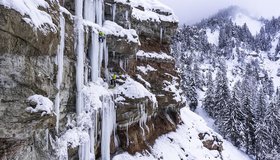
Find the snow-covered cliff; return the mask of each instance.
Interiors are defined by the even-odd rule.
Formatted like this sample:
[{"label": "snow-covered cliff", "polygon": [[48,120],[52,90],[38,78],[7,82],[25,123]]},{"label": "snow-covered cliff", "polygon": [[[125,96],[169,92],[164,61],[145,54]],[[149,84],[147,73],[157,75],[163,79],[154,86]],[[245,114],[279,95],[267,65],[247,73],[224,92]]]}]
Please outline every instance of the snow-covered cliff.
[{"label": "snow-covered cliff", "polygon": [[[8,159],[73,159],[77,158],[86,160],[95,158],[110,159],[111,155],[124,150],[133,153],[149,148],[158,136],[176,129],[176,124],[180,123],[179,110],[185,104],[179,88],[179,78],[174,66],[174,60],[170,55],[170,44],[171,36],[175,33],[178,23],[171,9],[156,0],[152,1],[143,0],[139,1],[87,0],[66,1],[48,0],[25,0],[21,2],[4,0],[0,2],[0,40],[0,85],[1,97],[0,105],[1,131],[0,139],[1,147],[1,158]],[[116,86],[111,86],[110,82],[112,74],[117,74]],[[103,43],[99,39],[99,32],[105,33],[106,37]]]}]

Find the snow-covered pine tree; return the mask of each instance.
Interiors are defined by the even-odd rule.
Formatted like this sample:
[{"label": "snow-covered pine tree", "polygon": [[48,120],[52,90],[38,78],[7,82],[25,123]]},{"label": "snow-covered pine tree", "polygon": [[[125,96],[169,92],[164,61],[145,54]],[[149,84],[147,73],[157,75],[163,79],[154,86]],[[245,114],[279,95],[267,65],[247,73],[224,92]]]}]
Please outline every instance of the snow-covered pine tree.
[{"label": "snow-covered pine tree", "polygon": [[240,98],[241,92],[241,83],[239,80],[235,85],[232,92],[232,96],[230,101],[229,104],[230,108],[228,113],[225,113],[227,114],[223,116],[224,120],[224,123],[222,124],[223,132],[225,132],[226,137],[231,139],[231,140],[235,146],[240,147],[244,140],[244,132],[243,134],[244,128],[243,122],[245,116],[242,110],[241,103],[241,96]]},{"label": "snow-covered pine tree", "polygon": [[264,120],[265,122],[272,139],[268,142],[266,143],[270,144],[269,147],[270,148],[272,148],[276,146],[276,150],[280,155],[280,145],[279,147],[280,141],[280,134],[279,136],[280,130],[280,116],[279,112],[280,100],[280,96],[278,91],[277,93],[269,105],[267,109],[266,114]]},{"label": "snow-covered pine tree", "polygon": [[244,134],[245,139],[244,140],[245,144],[244,145],[246,149],[246,153],[249,154],[255,154],[255,141],[256,141],[255,137],[255,133],[256,123],[254,114],[253,109],[253,102],[254,100],[252,92],[253,85],[252,84],[252,77],[251,77],[246,74],[243,79],[242,84],[242,108],[244,115],[245,115],[243,125],[244,123]]},{"label": "snow-covered pine tree", "polygon": [[221,122],[223,121],[222,116],[223,115],[229,111],[230,89],[229,91],[228,82],[226,71],[225,61],[219,63],[219,70],[217,73],[217,75],[215,81],[216,82],[215,89],[215,93],[214,97],[215,99],[215,103],[214,108],[213,115],[216,119],[216,124],[220,125],[221,127]]},{"label": "snow-covered pine tree", "polygon": [[205,99],[204,97],[203,105],[205,110],[209,115],[209,116],[213,118],[214,117],[213,112],[215,103],[214,98],[215,93],[214,90],[214,83],[212,77],[212,72],[210,69],[207,73],[207,90],[205,94]]},{"label": "snow-covered pine tree", "polygon": [[193,75],[196,88],[197,88],[203,91],[203,87],[204,85],[202,76],[199,68],[197,63],[198,62],[194,63],[193,71]]}]

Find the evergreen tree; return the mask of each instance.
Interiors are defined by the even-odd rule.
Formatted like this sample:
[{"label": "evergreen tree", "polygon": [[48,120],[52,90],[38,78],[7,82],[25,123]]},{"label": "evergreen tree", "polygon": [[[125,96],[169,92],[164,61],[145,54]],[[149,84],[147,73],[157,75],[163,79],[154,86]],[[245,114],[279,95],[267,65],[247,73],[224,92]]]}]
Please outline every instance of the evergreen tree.
[{"label": "evergreen tree", "polygon": [[221,124],[222,120],[222,115],[226,114],[227,113],[229,109],[230,91],[228,85],[228,81],[226,73],[226,67],[224,62],[219,64],[220,68],[220,69],[217,74],[216,78],[215,97],[214,95],[215,101],[215,103],[213,115],[216,119],[216,122],[218,125]]},{"label": "evergreen tree", "polygon": [[235,146],[240,147],[240,146],[243,142],[244,138],[243,139],[244,134],[241,132],[244,131],[244,127],[242,122],[244,121],[244,116],[245,116],[242,110],[241,103],[240,93],[241,93],[240,89],[241,85],[239,81],[235,84],[232,94],[232,97],[229,103],[229,110],[226,114],[222,116],[223,118],[223,122],[225,123],[222,123],[220,128],[223,128],[223,132],[224,132],[226,137],[230,138]]},{"label": "evergreen tree", "polygon": [[194,76],[195,86],[199,89],[203,91],[203,86],[204,86],[201,73],[199,68],[197,64],[197,61],[194,65],[193,74]]},{"label": "evergreen tree", "polygon": [[203,105],[205,110],[209,115],[209,116],[213,118],[214,117],[214,113],[213,113],[215,101],[214,100],[214,94],[215,96],[214,89],[214,83],[212,77],[212,72],[210,71],[208,71],[207,76],[207,90],[205,94],[205,99],[204,97]]},{"label": "evergreen tree", "polygon": [[255,137],[255,130],[256,126],[255,117],[253,113],[253,101],[252,90],[253,86],[251,82],[252,82],[252,77],[250,77],[247,75],[243,78],[242,87],[242,92],[243,90],[242,97],[243,97],[242,102],[242,106],[244,114],[245,115],[243,124],[244,124],[244,139],[246,151],[247,154],[255,154],[255,144],[256,140]]},{"label": "evergreen tree", "polygon": [[264,119],[267,127],[268,125],[268,130],[272,138],[269,142],[266,142],[269,144],[269,148],[274,148],[272,147],[277,146],[276,150],[280,155],[279,151],[280,135],[279,136],[280,130],[280,122],[279,107],[280,103],[279,94],[280,93],[276,94],[274,99],[273,99],[269,105],[268,109],[267,110],[266,115]]}]

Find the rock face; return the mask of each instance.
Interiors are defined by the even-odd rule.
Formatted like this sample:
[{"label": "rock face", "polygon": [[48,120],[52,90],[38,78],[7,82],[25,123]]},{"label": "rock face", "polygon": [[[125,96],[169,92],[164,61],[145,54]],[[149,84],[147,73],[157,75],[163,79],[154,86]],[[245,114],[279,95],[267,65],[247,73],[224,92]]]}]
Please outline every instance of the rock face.
[{"label": "rock face", "polygon": [[[117,121],[118,127],[117,131],[120,141],[120,147],[132,153],[146,149],[151,145],[158,136],[176,129],[176,124],[180,121],[178,113],[180,108],[183,104],[182,98],[176,101],[174,98],[175,96],[173,91],[166,89],[172,82],[178,84],[173,87],[178,89],[180,80],[176,71],[175,70],[175,63],[173,57],[161,58],[163,52],[169,54],[170,50],[169,45],[171,40],[171,36],[175,33],[178,24],[177,22],[157,21],[150,19],[144,20],[134,15],[135,10],[142,12],[146,9],[142,6],[134,6],[129,3],[115,2],[107,0],[106,7],[106,19],[114,20],[117,23],[125,28],[134,28],[139,36],[140,44],[138,52],[123,52],[115,50],[110,50],[111,62],[113,70],[114,69],[120,74],[124,72],[122,67],[115,67],[119,65],[117,62],[128,63],[124,69],[126,73],[127,73],[145,86],[156,96],[157,101],[156,108],[154,105],[148,98],[136,99],[125,97],[125,100],[120,103],[116,103],[117,107]],[[147,113],[147,121],[146,125],[141,126],[142,121],[141,120],[143,113]],[[147,66],[153,67],[153,71],[149,71],[146,73],[141,72],[141,67],[147,68]],[[155,56],[148,56],[144,53],[150,53]],[[168,13],[156,13],[159,15],[165,15]],[[109,46],[113,45],[117,42],[109,43]],[[114,51],[114,56],[112,55]]]},{"label": "rock face", "polygon": [[[46,1],[48,7],[38,7],[37,9],[50,15],[54,27],[45,22],[39,29],[23,20],[23,16],[18,11],[0,4],[0,121],[0,159],[55,159],[55,152],[50,144],[50,137],[60,136],[67,128],[69,117],[73,117],[76,111],[75,106],[76,89],[75,85],[76,73],[75,65],[76,61],[74,46],[74,22],[73,15],[75,6],[73,1],[65,0],[65,6],[70,12],[61,12],[65,19],[65,44],[63,62],[63,80],[60,88],[56,89],[58,66],[56,61],[60,38],[59,16],[61,10],[60,5],[55,1]],[[115,101],[116,108],[116,136],[119,140],[118,145],[113,143],[113,136],[111,143],[111,154],[120,149],[133,153],[148,148],[158,136],[176,129],[176,124],[180,123],[179,108],[185,104],[180,95],[179,82],[180,80],[174,66],[174,59],[169,56],[170,51],[169,46],[171,38],[179,24],[175,21],[170,21],[147,19],[140,19],[136,16],[138,12],[143,12],[148,9],[143,6],[135,6],[120,1],[104,0],[105,19],[113,21],[125,29],[135,29],[141,43],[129,42],[127,37],[120,37],[112,35],[107,35],[107,41],[109,52],[109,70],[120,75],[127,75],[144,86],[155,96],[156,100],[146,97],[135,98],[115,93],[115,99],[124,98],[120,101]],[[59,89],[61,95],[59,126],[58,134],[55,130],[56,124],[56,118],[54,114],[42,116],[38,113],[29,113],[24,110],[28,107],[27,98],[32,95],[37,94],[45,96],[54,102]],[[100,147],[101,133],[98,132],[95,153],[100,156]],[[173,14],[158,10],[153,10],[154,15],[167,17]],[[69,150],[69,158],[77,157],[77,148]],[[90,40],[87,27],[85,32],[87,44]],[[127,78],[121,79],[117,83],[121,86]],[[99,120],[96,128],[100,128],[101,123]],[[105,75],[104,67],[101,75]]]}]

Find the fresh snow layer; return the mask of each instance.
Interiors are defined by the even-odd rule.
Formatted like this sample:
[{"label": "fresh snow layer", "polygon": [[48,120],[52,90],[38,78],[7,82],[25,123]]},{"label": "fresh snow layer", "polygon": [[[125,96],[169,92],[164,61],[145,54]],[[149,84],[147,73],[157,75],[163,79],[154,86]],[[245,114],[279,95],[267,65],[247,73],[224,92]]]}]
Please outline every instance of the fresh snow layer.
[{"label": "fresh snow layer", "polygon": [[206,122],[200,117],[185,107],[186,108],[181,109],[181,117],[184,124],[178,126],[177,130],[162,136],[157,139],[154,145],[151,149],[151,153],[146,152],[141,154],[137,152],[134,156],[129,154],[126,152],[115,156],[112,160],[156,160],[160,159],[167,160],[215,160],[220,159],[217,151],[213,150],[211,151],[204,147],[201,140],[199,140],[198,134],[206,132],[217,136],[218,138],[223,140],[223,145],[224,149],[222,152],[223,160],[251,160],[248,156],[234,147],[227,141],[222,139],[222,137],[213,131],[211,128],[207,127]]},{"label": "fresh snow layer", "polygon": [[146,75],[147,73],[152,71],[156,71],[158,70],[149,65],[145,66],[147,67],[143,66],[137,66],[137,70],[142,72],[142,73]]},{"label": "fresh snow layer", "polygon": [[111,21],[105,21],[104,24],[103,28],[106,34],[110,35],[114,35],[118,37],[126,37],[128,40],[128,42],[138,43],[140,42],[137,34],[135,30],[133,29],[125,29],[116,23]]},{"label": "fresh snow layer", "polygon": [[208,37],[208,42],[217,46],[218,46],[219,42],[219,32],[220,31],[216,30],[213,32],[212,33],[211,29],[207,29],[206,31],[207,39]]},{"label": "fresh snow layer", "polygon": [[153,103],[157,104],[156,96],[149,91],[140,83],[136,81],[129,77],[128,76],[124,84],[115,88],[114,94],[120,95],[124,95],[124,96],[132,99],[139,98],[143,98],[148,97]]},{"label": "fresh snow layer", "polygon": [[[145,21],[150,20],[158,22],[162,21],[173,22],[178,22],[178,18],[174,15],[173,10],[167,6],[163,4],[158,0],[129,0],[129,2],[126,0],[115,0],[115,2],[120,3],[131,5],[133,7],[132,16],[137,19],[141,21]],[[144,11],[136,8],[140,6],[143,7]],[[168,13],[168,15],[161,14],[160,12]]]},{"label": "fresh snow layer", "polygon": [[36,113],[40,112],[42,116],[46,114],[51,114],[53,109],[53,102],[48,98],[41,95],[35,95],[28,97],[29,104],[35,104],[33,105],[37,104],[36,105],[34,109],[33,106],[28,107],[27,106],[26,111],[32,113]]},{"label": "fresh snow layer", "polygon": [[238,13],[233,19],[233,23],[235,23],[240,26],[242,26],[246,23],[251,33],[251,34],[255,36],[260,30],[263,25],[261,22],[250,17],[241,13]]},{"label": "fresh snow layer", "polygon": [[50,15],[44,11],[40,10],[39,7],[42,7],[48,11],[49,5],[45,0],[1,0],[0,3],[0,5],[2,5],[6,7],[6,8],[13,9],[20,13],[23,17],[23,20],[35,28],[40,30],[44,33],[46,34],[47,33],[50,31],[52,32],[56,32],[56,27],[54,23],[53,24],[52,19]]},{"label": "fresh snow layer", "polygon": [[146,21],[151,20],[149,21],[159,22],[163,21],[168,22],[178,22],[178,21],[177,17],[172,14],[167,16],[166,15],[162,15],[155,12],[149,10],[145,10],[143,11],[139,9],[135,8],[133,8],[132,13],[132,17],[133,17],[138,20],[142,21]]},{"label": "fresh snow layer", "polygon": [[174,60],[174,59],[173,57],[166,54],[167,53],[160,52],[162,53],[150,52],[145,52],[141,50],[139,50],[136,54],[137,57],[149,58],[154,59],[169,60]]},{"label": "fresh snow layer", "polygon": [[113,1],[117,2],[130,5],[133,7],[136,7],[140,6],[144,8],[146,10],[159,10],[163,12],[173,13],[173,10],[169,7],[165,5],[158,0],[129,0],[129,2],[126,0],[115,0]]}]

